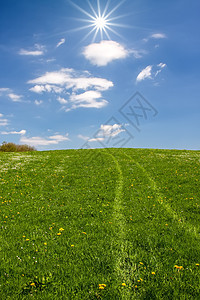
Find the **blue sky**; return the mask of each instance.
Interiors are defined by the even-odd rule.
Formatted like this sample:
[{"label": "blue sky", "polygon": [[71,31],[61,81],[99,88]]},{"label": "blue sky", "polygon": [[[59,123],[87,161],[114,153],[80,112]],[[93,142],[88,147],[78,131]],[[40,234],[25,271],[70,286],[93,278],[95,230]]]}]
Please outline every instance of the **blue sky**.
[{"label": "blue sky", "polygon": [[170,0],[166,1],[146,0],[89,0],[42,0],[0,0],[0,142],[5,141],[33,145],[39,150],[115,147],[182,149],[198,150],[200,146],[200,87],[199,80],[200,58],[199,20],[200,2],[196,0]]}]

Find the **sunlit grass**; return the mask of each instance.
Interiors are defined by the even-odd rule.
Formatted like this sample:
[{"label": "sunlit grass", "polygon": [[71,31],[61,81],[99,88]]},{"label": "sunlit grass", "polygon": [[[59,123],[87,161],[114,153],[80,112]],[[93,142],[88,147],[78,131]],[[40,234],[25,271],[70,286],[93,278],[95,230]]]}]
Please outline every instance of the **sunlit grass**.
[{"label": "sunlit grass", "polygon": [[199,169],[200,165],[200,151],[181,151],[133,149],[110,149],[106,150],[74,150],[26,153],[0,153],[0,214],[1,218],[0,253],[0,299],[26,299],[31,296],[37,299],[198,299],[200,278],[199,273],[200,255],[199,251],[200,215]]}]

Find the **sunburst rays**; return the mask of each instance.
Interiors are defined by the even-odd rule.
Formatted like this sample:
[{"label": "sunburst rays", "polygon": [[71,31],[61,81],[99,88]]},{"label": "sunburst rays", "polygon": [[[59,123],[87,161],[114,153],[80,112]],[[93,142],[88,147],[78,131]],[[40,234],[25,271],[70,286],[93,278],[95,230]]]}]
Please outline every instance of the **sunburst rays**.
[{"label": "sunburst rays", "polygon": [[[105,6],[103,10],[102,7],[100,3],[100,0],[97,0],[96,7],[93,6],[89,0],[87,0],[88,5],[89,7],[89,11],[87,11],[76,4],[70,0],[69,0],[72,5],[86,16],[89,18],[85,19],[77,19],[78,21],[88,23],[87,25],[76,28],[72,31],[77,31],[87,29],[89,29],[89,31],[84,37],[82,41],[86,39],[90,36],[92,36],[92,42],[94,42],[97,38],[101,40],[106,39],[112,40],[111,39],[111,33],[118,36],[121,38],[123,37],[112,27],[126,27],[126,25],[122,24],[116,23],[116,21],[124,16],[112,16],[114,13],[126,0],[123,0],[120,2],[113,8],[109,10],[110,0],[107,1]],[[114,20],[115,22],[113,23]]]}]

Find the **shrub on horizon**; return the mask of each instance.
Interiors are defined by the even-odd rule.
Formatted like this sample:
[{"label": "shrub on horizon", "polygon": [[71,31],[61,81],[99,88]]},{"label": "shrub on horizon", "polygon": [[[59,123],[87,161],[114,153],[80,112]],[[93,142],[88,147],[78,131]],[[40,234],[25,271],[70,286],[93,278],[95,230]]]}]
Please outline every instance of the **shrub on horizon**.
[{"label": "shrub on horizon", "polygon": [[34,147],[27,145],[18,145],[14,143],[8,142],[10,143],[5,142],[4,141],[0,147],[0,151],[3,152],[22,152],[33,151],[37,151]]}]

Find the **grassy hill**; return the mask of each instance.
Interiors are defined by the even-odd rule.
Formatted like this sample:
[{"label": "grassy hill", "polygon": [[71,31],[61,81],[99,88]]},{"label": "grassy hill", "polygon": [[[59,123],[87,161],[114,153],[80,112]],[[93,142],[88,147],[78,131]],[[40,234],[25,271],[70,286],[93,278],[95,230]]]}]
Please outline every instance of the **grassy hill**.
[{"label": "grassy hill", "polygon": [[6,299],[40,299],[191,299],[200,299],[200,191],[199,187],[200,175],[200,151],[188,151],[137,149],[101,149],[97,150],[77,150],[19,153],[0,153],[0,220],[1,224],[0,243],[0,299]]}]

